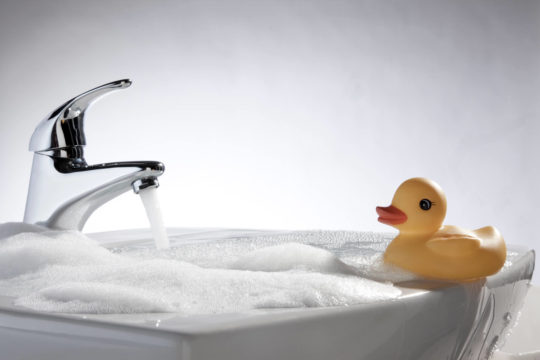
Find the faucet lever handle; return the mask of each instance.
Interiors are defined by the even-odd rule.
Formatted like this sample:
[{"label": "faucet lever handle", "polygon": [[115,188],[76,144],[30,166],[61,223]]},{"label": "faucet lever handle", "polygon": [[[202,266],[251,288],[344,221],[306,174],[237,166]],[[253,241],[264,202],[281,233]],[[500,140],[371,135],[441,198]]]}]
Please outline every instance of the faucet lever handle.
[{"label": "faucet lever handle", "polygon": [[84,114],[88,107],[95,101],[106,94],[114,90],[123,89],[129,87],[132,82],[128,79],[122,79],[102,85],[81,94],[64,103],[38,124],[30,140],[29,150],[35,152],[42,152],[55,149],[70,148],[87,145],[84,132]]}]

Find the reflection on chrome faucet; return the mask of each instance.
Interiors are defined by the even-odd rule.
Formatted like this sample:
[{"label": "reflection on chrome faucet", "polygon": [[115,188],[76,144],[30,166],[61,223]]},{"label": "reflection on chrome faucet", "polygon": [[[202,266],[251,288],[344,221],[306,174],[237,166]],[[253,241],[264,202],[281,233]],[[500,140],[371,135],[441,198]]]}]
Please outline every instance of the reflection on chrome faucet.
[{"label": "reflection on chrome faucet", "polygon": [[73,98],[59,107],[39,123],[32,136],[29,149],[34,152],[33,164],[24,217],[26,223],[37,223],[55,229],[82,230],[89,216],[100,206],[119,195],[131,189],[138,193],[139,189],[159,186],[157,177],[163,174],[164,166],[161,162],[151,161],[138,161],[116,162],[88,165],[84,157],[84,148],[86,141],[84,130],[84,118],[86,110],[95,100],[114,90],[128,88],[132,82],[126,78],[97,87]]}]

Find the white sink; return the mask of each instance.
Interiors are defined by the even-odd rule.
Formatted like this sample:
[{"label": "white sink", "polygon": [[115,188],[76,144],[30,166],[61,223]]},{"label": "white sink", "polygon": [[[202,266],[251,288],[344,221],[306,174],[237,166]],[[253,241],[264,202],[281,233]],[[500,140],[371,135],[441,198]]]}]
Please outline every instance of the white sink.
[{"label": "white sink", "polygon": [[[528,289],[534,266],[534,251],[509,246],[509,262],[501,272],[480,282],[457,285],[420,281],[399,283],[402,294],[398,299],[375,303],[338,307],[256,310],[227,314],[188,316],[170,313],[90,315],[39,312],[13,305],[13,298],[0,295],[0,359],[79,359],[115,359],[237,360],[274,359],[318,360],[361,359],[401,360],[484,359],[501,343],[516,318]],[[219,242],[223,239],[254,236],[270,233],[259,231],[192,229],[168,229],[174,243],[201,241]],[[151,246],[148,231],[124,231],[90,235],[107,247]]]}]

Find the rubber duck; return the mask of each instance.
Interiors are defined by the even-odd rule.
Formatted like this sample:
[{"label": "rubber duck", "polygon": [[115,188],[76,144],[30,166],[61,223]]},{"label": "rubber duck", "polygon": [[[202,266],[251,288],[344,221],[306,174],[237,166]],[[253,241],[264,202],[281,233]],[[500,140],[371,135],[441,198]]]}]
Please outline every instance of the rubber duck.
[{"label": "rubber duck", "polygon": [[376,208],[379,222],[392,226],[399,230],[399,234],[389,245],[384,254],[385,262],[390,263],[426,278],[454,281],[469,281],[488,276],[498,272],[504,264],[506,257],[506,246],[503,238],[497,229],[491,226],[487,226],[476,230],[468,230],[452,225],[442,225],[446,214],[447,203],[445,194],[439,185],[433,181],[425,178],[412,178],[402,183],[396,191],[390,206]]}]

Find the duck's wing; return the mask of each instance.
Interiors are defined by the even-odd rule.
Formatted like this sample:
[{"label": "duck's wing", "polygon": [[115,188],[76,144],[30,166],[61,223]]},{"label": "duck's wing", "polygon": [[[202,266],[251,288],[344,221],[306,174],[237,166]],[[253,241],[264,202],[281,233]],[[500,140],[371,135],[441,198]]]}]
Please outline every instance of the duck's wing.
[{"label": "duck's wing", "polygon": [[426,246],[435,253],[446,256],[461,256],[473,253],[480,248],[481,242],[479,238],[471,234],[440,233],[436,233],[430,240],[426,242]]},{"label": "duck's wing", "polygon": [[499,244],[504,243],[504,239],[500,233],[497,229],[491,226],[488,226],[472,231],[473,234],[479,238],[481,238],[483,242],[486,246],[496,246]]}]

